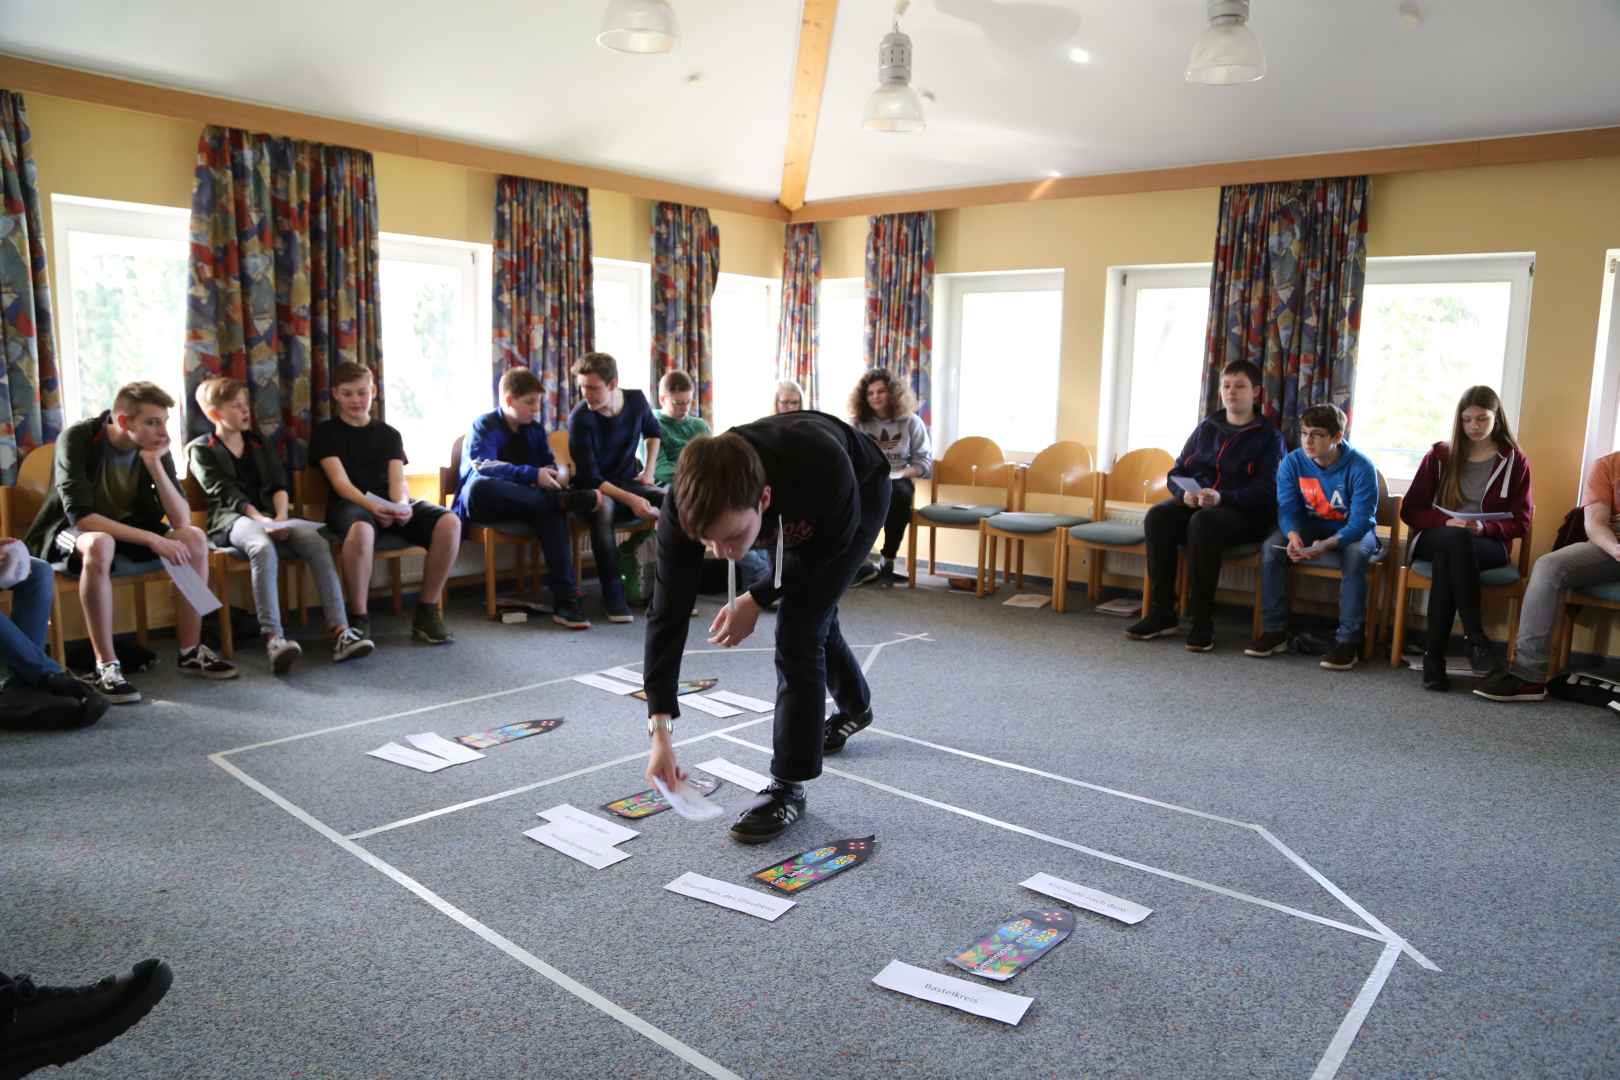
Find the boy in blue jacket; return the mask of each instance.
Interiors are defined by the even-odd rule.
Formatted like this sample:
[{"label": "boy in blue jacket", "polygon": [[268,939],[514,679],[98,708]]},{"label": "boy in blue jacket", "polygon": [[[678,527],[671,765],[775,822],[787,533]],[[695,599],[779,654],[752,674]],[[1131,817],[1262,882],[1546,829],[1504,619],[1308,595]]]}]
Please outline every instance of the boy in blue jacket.
[{"label": "boy in blue jacket", "polygon": [[539,539],[546,563],[547,581],[553,600],[553,622],[571,629],[590,629],[590,623],[581,612],[576,596],[566,511],[591,512],[599,500],[595,490],[568,490],[566,471],[557,464],[544,429],[536,419],[541,407],[542,381],[528,368],[513,368],[503,375],[499,386],[501,408],[476,418],[463,445],[454,510],[465,521],[486,525],[515,521],[530,524]]},{"label": "boy in blue jacket", "polygon": [[1379,498],[1378,474],[1372,462],[1344,441],[1345,414],[1332,404],[1310,406],[1301,415],[1301,446],[1284,457],[1277,473],[1278,531],[1267,540],[1262,558],[1262,633],[1245,651],[1249,656],[1266,657],[1288,650],[1286,576],[1291,563],[1305,562],[1341,568],[1339,624],[1333,646],[1319,665],[1330,670],[1347,670],[1357,665],[1365,617],[1367,568],[1380,549],[1375,529]]}]

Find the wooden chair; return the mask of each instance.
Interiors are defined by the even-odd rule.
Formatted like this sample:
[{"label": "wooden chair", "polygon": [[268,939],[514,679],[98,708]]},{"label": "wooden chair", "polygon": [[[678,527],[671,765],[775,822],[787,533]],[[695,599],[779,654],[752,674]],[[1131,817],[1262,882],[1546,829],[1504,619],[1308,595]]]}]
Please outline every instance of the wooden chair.
[{"label": "wooden chair", "polygon": [[[1511,556],[1508,565],[1480,572],[1481,601],[1492,598],[1506,598],[1509,604],[1508,659],[1511,663],[1523,596],[1529,580],[1531,556],[1531,535],[1528,531],[1525,536],[1514,541],[1517,546],[1517,559]],[[1392,642],[1390,660],[1392,668],[1401,666],[1406,634],[1406,619],[1410,590],[1432,590],[1432,563],[1424,560],[1409,561],[1412,536],[1402,547],[1400,566],[1395,586]],[[1402,500],[1396,499],[1397,519]]]},{"label": "wooden chair", "polygon": [[[1093,518],[1083,515],[1024,510],[1030,494],[1054,496],[1060,499],[1090,498],[1094,509],[1099,506],[1096,474],[1091,450],[1078,442],[1060,441],[1042,450],[1024,471],[1015,509],[999,513],[979,521],[980,545],[976,596],[983,597],[986,592],[986,548],[999,538],[1006,541],[1009,555],[1016,544],[1016,587],[1022,589],[1025,543],[1032,539],[1053,543],[1053,568],[1058,566],[1067,543],[1067,529],[1090,522]],[[994,566],[991,562],[989,569],[989,591],[994,591]]]},{"label": "wooden chair", "polygon": [[[1251,570],[1254,581],[1251,597],[1251,638],[1258,638],[1262,632],[1263,586],[1261,574],[1263,545],[1257,541],[1236,545],[1223,549],[1221,560],[1222,571],[1228,567]],[[1178,550],[1177,577],[1177,613],[1185,615],[1187,608],[1189,585],[1184,545]]]},{"label": "wooden chair", "polygon": [[[1060,567],[1054,575],[1052,603],[1056,612],[1067,611],[1068,575],[1071,551],[1078,549],[1087,560],[1087,602],[1094,605],[1100,601],[1107,554],[1133,554],[1146,559],[1145,528],[1141,522],[1111,521],[1107,519],[1109,500],[1126,503],[1133,510],[1144,512],[1169,496],[1167,474],[1174,465],[1174,457],[1162,449],[1144,448],[1129,452],[1117,460],[1111,472],[1098,474],[1096,521],[1071,527],[1061,548]],[[1143,613],[1148,610],[1151,597],[1150,583],[1144,567],[1142,597]]]},{"label": "wooden chair", "polygon": [[[1394,599],[1392,594],[1396,578],[1396,562],[1399,556],[1395,549],[1400,542],[1399,497],[1389,495],[1386,480],[1380,469],[1377,474],[1379,502],[1376,518],[1377,526],[1388,529],[1378,552],[1369,563],[1367,585],[1368,593],[1363,634],[1362,659],[1370,659],[1383,626],[1383,622]],[[1333,551],[1313,561],[1292,564],[1289,579],[1290,587],[1295,576],[1336,580],[1343,579],[1337,552]],[[1258,637],[1259,620],[1257,612],[1256,633]]]},{"label": "wooden chair", "polygon": [[[209,548],[209,576],[213,588],[222,605],[218,612],[221,655],[228,659],[234,657],[234,629],[231,616],[230,580],[233,572],[248,579],[250,587],[248,611],[255,608],[251,594],[251,566],[245,554],[232,546],[218,546],[211,541]],[[191,510],[192,524],[205,529],[208,509],[206,496],[194,476],[188,473],[181,484]],[[287,602],[291,596],[289,581],[296,583],[297,579],[286,562],[278,562],[279,592],[284,606],[304,611],[303,605]]]},{"label": "wooden chair", "polygon": [[1607,582],[1565,591],[1560,600],[1558,622],[1554,629],[1548,677],[1569,668],[1576,617],[1585,609],[1620,612],[1620,582]]},{"label": "wooden chair", "polygon": [[[9,537],[22,538],[38,513],[54,481],[54,444],[46,444],[31,451],[20,465],[15,486],[0,489],[0,514],[4,520],[2,532]],[[148,584],[161,583],[173,589],[172,581],[156,559],[148,563],[141,563],[123,571],[113,570],[112,579],[114,585],[126,584],[132,586],[137,642],[143,647],[147,647],[149,625],[146,590]],[[49,650],[61,667],[67,668],[62,607],[63,597],[78,590],[78,576],[57,570],[49,633]]]},{"label": "wooden chair", "polygon": [[[576,582],[583,581],[583,569],[584,551],[590,530],[589,521],[580,514],[570,513],[569,517],[570,543]],[[636,518],[623,507],[615,507],[614,529],[616,537],[651,531],[656,527],[656,520],[644,520]],[[571,478],[574,470],[574,464],[568,445],[568,434],[566,429],[558,429],[548,434],[548,440],[557,462],[566,467]],[[599,577],[602,571],[597,567]]]},{"label": "wooden chair", "polygon": [[[1015,481],[1022,473],[1015,465],[1006,461],[1001,450],[992,440],[981,437],[966,437],[956,441],[934,462],[931,483],[932,502],[925,506],[913,508],[908,535],[908,588],[915,588],[917,565],[917,537],[919,529],[927,527],[929,539],[929,574],[936,573],[937,529],[977,530],[980,521],[1015,505]],[[989,504],[946,502],[939,495],[945,486],[1000,489],[999,503]]]},{"label": "wooden chair", "polygon": [[[397,616],[403,613],[403,589],[401,559],[408,557],[427,557],[427,549],[414,545],[395,535],[378,533],[374,547],[374,562],[385,561],[389,567],[392,604],[392,613]],[[325,520],[331,493],[324,472],[317,466],[293,472],[293,504],[299,508],[298,514],[305,519],[318,522]],[[327,528],[322,531],[334,545],[336,557],[341,574],[342,561],[339,553],[343,539]],[[303,593],[300,597],[300,614],[304,611]]]},{"label": "wooden chair", "polygon": [[[534,553],[535,588],[539,588],[539,572],[540,558],[536,533],[528,523],[513,521],[483,525],[463,521],[462,544],[479,544],[483,552],[483,571],[486,615],[491,621],[499,618],[496,601],[497,583],[496,555],[498,546],[504,545],[517,547],[516,577],[518,590],[522,590],[529,574],[530,554]],[[459,486],[459,473],[465,437],[458,437],[453,443],[449,466],[439,468],[439,502],[446,507],[451,506]]]}]

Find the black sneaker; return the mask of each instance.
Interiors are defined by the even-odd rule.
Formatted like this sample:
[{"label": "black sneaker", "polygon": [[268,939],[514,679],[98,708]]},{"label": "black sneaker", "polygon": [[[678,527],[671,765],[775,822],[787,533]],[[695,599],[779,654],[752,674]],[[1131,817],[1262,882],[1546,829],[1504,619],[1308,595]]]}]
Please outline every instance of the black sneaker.
[{"label": "black sneaker", "polygon": [[1194,627],[1190,630],[1184,643],[1184,647],[1187,651],[1196,652],[1208,652],[1214,649],[1214,633],[1212,627]]},{"label": "black sneaker", "polygon": [[219,656],[205,645],[199,644],[192,649],[179,654],[178,669],[181,674],[213,680],[228,680],[237,678],[239,673],[235,665]]},{"label": "black sneaker", "polygon": [[1470,637],[1465,640],[1472,673],[1483,678],[1500,670],[1502,665],[1490,641],[1482,637]]},{"label": "black sneaker", "polygon": [[555,624],[574,630],[587,630],[591,628],[591,624],[584,614],[571,589],[566,593],[559,592],[554,594],[552,620]]},{"label": "black sneaker", "polygon": [[626,597],[622,593],[616,596],[603,598],[607,617],[610,622],[618,624],[628,624],[633,622],[633,615]]},{"label": "black sneaker", "polygon": [[1173,612],[1167,613],[1157,613],[1151,612],[1125,630],[1124,635],[1128,640],[1143,641],[1173,634],[1179,630],[1179,621]]},{"label": "black sneaker", "polygon": [[824,733],[824,754],[835,754],[840,752],[850,737],[871,725],[873,717],[872,711],[868,709],[854,717],[841,713],[836,713],[826,719]]},{"label": "black sneaker", "polygon": [[1361,648],[1360,642],[1335,640],[1334,644],[1319,663],[1320,668],[1340,671],[1352,669],[1359,663]]},{"label": "black sneaker", "polygon": [[351,614],[349,622],[350,629],[356,631],[362,639],[374,641],[368,613],[360,613],[358,614]]},{"label": "black sneaker", "polygon": [[40,987],[25,975],[10,979],[0,975],[0,1078],[20,1077],[47,1066],[63,1066],[105,1045],[135,1025],[160,1001],[174,980],[170,967],[161,960],[151,959],[137,963],[129,974],[108,977],[95,984],[79,987]]},{"label": "black sneaker", "polygon": [[772,840],[781,834],[802,816],[806,802],[802,786],[785,784],[774,779],[758,800],[742,813],[730,829],[731,838],[741,843],[756,844]]},{"label": "black sneaker", "polygon": [[335,664],[369,655],[375,648],[374,642],[355,626],[351,624],[334,637],[332,643],[332,659]]},{"label": "black sneaker", "polygon": [[1290,644],[1290,636],[1286,630],[1264,631],[1258,638],[1254,638],[1245,649],[1245,655],[1253,657],[1267,657],[1287,652]]},{"label": "black sneaker", "polygon": [[890,586],[907,581],[906,577],[896,572],[894,568],[894,560],[885,558],[880,564],[877,575],[877,580],[880,585]]},{"label": "black sneaker", "polygon": [[108,698],[67,672],[54,672],[46,676],[43,687],[51,695],[79,701],[79,710],[76,720],[76,727],[87,727],[97,722],[108,710],[111,704]]},{"label": "black sneaker", "polygon": [[867,562],[858,567],[850,587],[859,587],[875,580],[880,575],[880,567],[873,563]]},{"label": "black sneaker", "polygon": [[1422,685],[1424,689],[1439,692],[1447,692],[1452,688],[1447,671],[1446,657],[1443,652],[1427,651],[1423,654],[1422,667]]},{"label": "black sneaker", "polygon": [[124,679],[121,665],[117,660],[107,663],[97,665],[95,673],[85,678],[86,685],[113,704],[128,704],[137,703],[142,700],[140,692]]},{"label": "black sneaker", "polygon": [[411,628],[413,637],[428,644],[440,645],[454,642],[454,638],[449,630],[440,604],[419,603],[415,606]]},{"label": "black sneaker", "polygon": [[1488,677],[1481,686],[1472,692],[1476,695],[1493,701],[1506,702],[1530,702],[1544,700],[1547,696],[1546,684],[1526,681],[1506,670]]}]

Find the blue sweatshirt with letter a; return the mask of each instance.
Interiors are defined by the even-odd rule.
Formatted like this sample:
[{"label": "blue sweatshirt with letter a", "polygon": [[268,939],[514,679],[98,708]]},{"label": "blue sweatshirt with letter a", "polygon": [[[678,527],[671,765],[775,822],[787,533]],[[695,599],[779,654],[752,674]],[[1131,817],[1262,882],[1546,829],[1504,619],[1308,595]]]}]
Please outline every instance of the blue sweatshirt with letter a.
[{"label": "blue sweatshirt with letter a", "polygon": [[1376,469],[1368,458],[1353,449],[1347,441],[1340,441],[1338,459],[1325,469],[1317,465],[1302,448],[1293,450],[1284,457],[1277,471],[1276,482],[1279,528],[1283,533],[1300,532],[1307,521],[1339,525],[1336,533],[1340,547],[1346,547],[1362,539],[1376,525],[1379,497],[1379,488]]}]

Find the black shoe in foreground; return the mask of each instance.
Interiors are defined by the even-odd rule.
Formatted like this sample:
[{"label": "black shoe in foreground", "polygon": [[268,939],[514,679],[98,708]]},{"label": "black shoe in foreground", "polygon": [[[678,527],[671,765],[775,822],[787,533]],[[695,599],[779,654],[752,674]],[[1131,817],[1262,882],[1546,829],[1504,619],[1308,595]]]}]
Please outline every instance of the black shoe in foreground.
[{"label": "black shoe in foreground", "polygon": [[571,592],[565,594],[561,592],[554,593],[552,621],[557,625],[573,630],[589,630],[592,624],[584,614],[579,604]]},{"label": "black shoe in foreground", "polygon": [[1474,675],[1484,678],[1491,675],[1502,669],[1502,664],[1488,639],[1469,637],[1466,641],[1471,670]]},{"label": "black shoe in foreground", "polygon": [[1332,647],[1319,663],[1320,668],[1341,671],[1353,669],[1360,660],[1361,643],[1353,641],[1348,642],[1335,640]]},{"label": "black shoe in foreground", "polygon": [[1284,630],[1263,632],[1258,638],[1252,639],[1250,643],[1245,649],[1245,654],[1252,657],[1266,657],[1287,652],[1290,644],[1290,635]]},{"label": "black shoe in foreground", "polygon": [[26,975],[10,979],[0,975],[0,1080],[12,1080],[49,1065],[63,1066],[99,1048],[129,1029],[150,1011],[171,987],[173,976],[170,967],[161,960],[151,959],[137,963],[131,972],[82,987],[39,987]]},{"label": "black shoe in foreground", "polygon": [[1493,701],[1506,702],[1531,702],[1544,700],[1547,696],[1546,684],[1542,683],[1532,683],[1515,676],[1511,672],[1503,671],[1489,678],[1478,688],[1472,692],[1476,695]]},{"label": "black shoe in foreground", "polygon": [[1191,652],[1208,652],[1214,650],[1214,632],[1212,627],[1200,627],[1194,626],[1188,633],[1184,643],[1184,648]]},{"label": "black shoe in foreground", "polygon": [[878,578],[880,569],[878,565],[868,562],[863,564],[857,569],[850,587],[860,587]]},{"label": "black shoe in foreground", "polygon": [[776,838],[802,816],[806,802],[802,787],[773,780],[758,800],[742,813],[730,829],[731,838],[741,843],[750,844],[762,843]]},{"label": "black shoe in foreground", "polygon": [[1172,613],[1150,613],[1124,631],[1124,636],[1130,640],[1149,640],[1175,633],[1179,628],[1179,619]]},{"label": "black shoe in foreground", "polygon": [[871,725],[873,717],[872,711],[868,709],[854,717],[841,713],[836,713],[825,720],[824,754],[835,754],[840,752],[850,737]]},{"label": "black shoe in foreground", "polygon": [[1422,685],[1424,689],[1439,692],[1447,692],[1452,688],[1447,672],[1446,656],[1441,652],[1425,651],[1422,661]]}]

